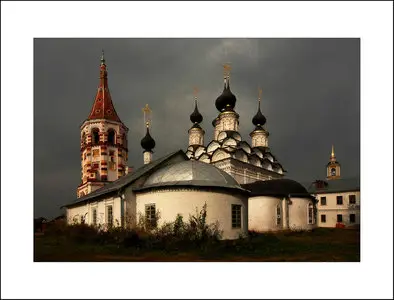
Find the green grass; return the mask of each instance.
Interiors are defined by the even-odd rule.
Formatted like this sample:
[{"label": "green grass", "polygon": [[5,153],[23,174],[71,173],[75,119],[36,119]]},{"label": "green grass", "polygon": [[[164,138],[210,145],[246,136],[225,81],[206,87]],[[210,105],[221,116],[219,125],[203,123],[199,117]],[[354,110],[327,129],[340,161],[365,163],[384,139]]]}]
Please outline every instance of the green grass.
[{"label": "green grass", "polygon": [[142,244],[127,244],[116,238],[98,238],[94,235],[89,236],[89,230],[78,234],[66,232],[45,234],[40,236],[35,236],[34,251],[34,258],[35,262],[50,261],[173,261],[177,262],[182,261],[292,261],[307,262],[311,261],[330,262],[355,262],[360,261],[360,229],[333,229],[319,228],[309,232],[285,232],[265,234],[250,234],[249,238],[231,241],[219,241],[211,240],[196,242],[163,238],[155,239],[144,236],[150,241]]}]

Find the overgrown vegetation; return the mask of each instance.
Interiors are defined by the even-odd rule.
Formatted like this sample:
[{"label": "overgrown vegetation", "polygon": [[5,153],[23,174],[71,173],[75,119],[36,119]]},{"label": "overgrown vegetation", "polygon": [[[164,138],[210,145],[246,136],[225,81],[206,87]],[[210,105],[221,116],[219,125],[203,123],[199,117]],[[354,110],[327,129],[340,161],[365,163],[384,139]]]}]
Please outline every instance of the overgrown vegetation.
[{"label": "overgrown vegetation", "polygon": [[[219,229],[219,224],[207,224],[207,216],[206,205],[201,210],[190,216],[187,221],[179,214],[173,222],[156,226],[149,220],[141,216],[136,227],[131,229],[119,227],[103,228],[79,224],[68,226],[64,224],[55,224],[47,229],[44,236],[36,237],[35,242],[35,261],[131,261],[135,260],[154,261],[196,261],[201,260],[215,261],[219,260],[232,261],[360,261],[359,229],[330,229],[320,228],[307,232],[293,232],[265,233],[249,232],[248,235],[237,240],[221,240],[221,233]],[[156,223],[160,218],[160,213],[156,214]]]}]

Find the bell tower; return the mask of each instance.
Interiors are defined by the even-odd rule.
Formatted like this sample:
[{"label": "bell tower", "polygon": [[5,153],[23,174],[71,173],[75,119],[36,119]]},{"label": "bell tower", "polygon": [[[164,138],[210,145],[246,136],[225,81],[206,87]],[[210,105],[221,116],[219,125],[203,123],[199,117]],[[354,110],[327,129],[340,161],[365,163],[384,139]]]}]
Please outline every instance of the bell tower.
[{"label": "bell tower", "polygon": [[77,198],[81,197],[94,191],[108,183],[117,179],[126,174],[126,169],[128,158],[128,146],[127,137],[128,129],[122,122],[117,114],[113,104],[108,85],[107,68],[104,56],[104,51],[102,53],[99,71],[99,83],[93,105],[90,114],[80,127],[81,176],[81,182],[77,189]]},{"label": "bell tower", "polygon": [[339,163],[336,159],[334,150],[334,146],[332,144],[332,149],[330,157],[330,161],[327,165],[327,180],[330,180],[339,179],[341,174],[341,167]]}]

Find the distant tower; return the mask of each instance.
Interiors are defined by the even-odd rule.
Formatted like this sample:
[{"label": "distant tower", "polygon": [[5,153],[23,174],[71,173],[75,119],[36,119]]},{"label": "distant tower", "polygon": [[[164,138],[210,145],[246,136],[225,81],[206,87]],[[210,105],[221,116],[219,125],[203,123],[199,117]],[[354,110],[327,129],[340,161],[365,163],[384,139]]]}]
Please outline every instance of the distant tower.
[{"label": "distant tower", "polygon": [[194,89],[194,93],[195,107],[193,112],[190,116],[190,119],[193,124],[191,128],[190,128],[188,132],[189,134],[189,146],[195,147],[194,151],[199,146],[203,146],[204,142],[204,137],[205,131],[201,128],[200,124],[203,120],[203,117],[198,110],[197,101],[197,96],[198,92],[197,88]]},{"label": "distant tower", "polygon": [[148,105],[147,103],[146,105],[143,109],[144,115],[144,120],[146,127],[146,133],[145,137],[141,140],[141,145],[144,150],[143,152],[143,156],[144,164],[148,164],[153,161],[152,160],[153,149],[155,146],[155,142],[153,138],[151,137],[149,129],[151,125],[151,120],[150,113],[151,115],[151,110]]},{"label": "distant tower", "polygon": [[80,147],[81,155],[81,163],[82,171],[81,182],[77,189],[77,198],[86,195],[112,181],[116,180],[125,174],[128,158],[128,148],[127,137],[128,129],[122,122],[117,114],[112,101],[108,85],[107,68],[105,63],[104,52],[102,52],[100,67],[100,73],[99,84],[92,109],[88,117],[83,123],[80,128],[81,132],[81,143]]},{"label": "distant tower", "polygon": [[221,95],[216,99],[215,104],[216,108],[219,110],[220,114],[213,120],[212,124],[214,127],[214,140],[217,140],[219,134],[223,131],[231,131],[238,132],[239,128],[239,116],[234,110],[236,102],[236,96],[231,92],[230,87],[230,76],[231,66],[228,64],[224,64],[224,89]]},{"label": "distant tower", "polygon": [[340,170],[341,168],[340,164],[339,163],[336,159],[334,150],[334,146],[332,144],[332,149],[330,158],[330,162],[327,165],[327,180],[339,179],[341,174]]},{"label": "distant tower", "polygon": [[261,100],[262,91],[263,90],[259,89],[258,106],[258,110],[255,116],[253,117],[252,122],[256,127],[255,128],[250,134],[252,141],[252,147],[268,147],[268,140],[269,132],[264,129],[263,126],[264,126],[266,122],[266,118],[265,117],[261,112],[260,106]]}]

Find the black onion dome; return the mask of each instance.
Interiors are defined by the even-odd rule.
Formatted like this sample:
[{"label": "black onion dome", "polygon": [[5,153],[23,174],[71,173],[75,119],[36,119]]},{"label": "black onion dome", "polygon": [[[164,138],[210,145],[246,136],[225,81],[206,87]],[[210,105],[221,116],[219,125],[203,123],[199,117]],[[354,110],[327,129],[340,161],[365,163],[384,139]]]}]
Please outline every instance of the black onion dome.
[{"label": "black onion dome", "polygon": [[155,142],[153,138],[151,136],[149,132],[149,128],[147,128],[147,131],[145,136],[141,141],[141,145],[143,149],[147,151],[151,151],[155,146]]},{"label": "black onion dome", "polygon": [[252,122],[255,126],[259,126],[259,127],[264,125],[266,123],[266,119],[264,115],[261,112],[260,108],[260,104],[259,103],[258,111],[254,117],[253,116]]},{"label": "black onion dome", "polygon": [[203,119],[203,117],[198,110],[197,103],[197,102],[196,100],[195,107],[195,108],[193,112],[190,116],[190,119],[192,123],[201,123]]},{"label": "black onion dome", "polygon": [[235,106],[236,100],[236,99],[235,95],[231,92],[229,84],[229,81],[227,81],[227,85],[225,82],[223,93],[216,99],[215,104],[216,108],[221,112],[227,108],[228,109],[233,110]]}]

